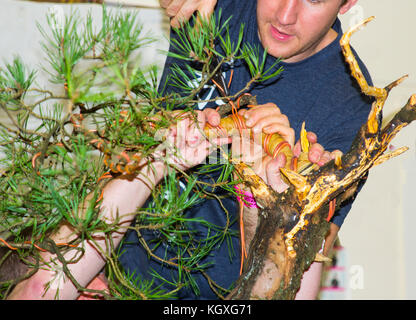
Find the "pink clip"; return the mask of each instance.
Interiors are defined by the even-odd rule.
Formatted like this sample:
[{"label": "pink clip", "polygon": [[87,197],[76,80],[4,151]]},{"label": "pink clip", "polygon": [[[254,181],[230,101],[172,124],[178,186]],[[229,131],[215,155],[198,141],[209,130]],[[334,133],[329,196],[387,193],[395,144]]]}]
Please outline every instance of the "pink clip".
[{"label": "pink clip", "polygon": [[[238,200],[242,202],[243,202],[244,205],[249,208],[258,208],[258,206],[254,197],[250,192],[242,191],[238,186],[234,186],[234,187],[237,192],[240,196],[236,196]],[[243,199],[240,197],[241,196],[243,196]]]}]

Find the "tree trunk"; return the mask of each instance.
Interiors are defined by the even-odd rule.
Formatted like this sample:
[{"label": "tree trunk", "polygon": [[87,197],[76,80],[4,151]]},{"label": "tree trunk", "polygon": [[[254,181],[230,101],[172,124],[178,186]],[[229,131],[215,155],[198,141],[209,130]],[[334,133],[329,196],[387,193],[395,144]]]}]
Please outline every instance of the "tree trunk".
[{"label": "tree trunk", "polygon": [[[412,96],[407,103],[383,129],[380,128],[382,108],[391,89],[402,81],[405,77],[394,82],[383,89],[368,86],[349,47],[350,36],[362,25],[357,25],[343,36],[341,43],[346,60],[350,65],[352,74],[359,84],[363,92],[375,98],[368,120],[361,128],[355,139],[349,152],[305,176],[286,169],[280,170],[291,184],[290,188],[280,194],[275,192],[241,162],[235,166],[252,191],[260,208],[256,233],[251,243],[247,259],[244,265],[243,271],[233,291],[229,294],[228,299],[293,299],[299,288],[303,273],[314,260],[321,247],[329,227],[327,220],[329,204],[335,199],[337,206],[353,195],[361,179],[365,179],[370,168],[400,154],[409,148],[404,147],[390,153],[384,154],[390,142],[398,132],[416,118],[416,95]],[[257,294],[256,283],[267,283],[267,288],[263,288],[261,296]],[[276,276],[268,276],[274,271]],[[367,23],[373,18],[369,18],[363,24]]]}]

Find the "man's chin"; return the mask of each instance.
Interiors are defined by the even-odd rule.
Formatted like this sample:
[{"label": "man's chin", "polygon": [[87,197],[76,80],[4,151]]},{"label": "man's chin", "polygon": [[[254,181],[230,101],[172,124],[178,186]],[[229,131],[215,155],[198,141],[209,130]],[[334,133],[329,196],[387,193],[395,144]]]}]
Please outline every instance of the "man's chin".
[{"label": "man's chin", "polygon": [[[274,45],[267,50],[268,54],[276,58],[278,58],[284,61],[285,60],[290,60],[288,62],[296,57],[296,50],[289,48],[288,45]],[[286,47],[288,48],[283,48]]]},{"label": "man's chin", "polygon": [[283,52],[280,50],[268,50],[268,54],[283,61],[288,60],[290,60],[295,55],[284,52]]}]

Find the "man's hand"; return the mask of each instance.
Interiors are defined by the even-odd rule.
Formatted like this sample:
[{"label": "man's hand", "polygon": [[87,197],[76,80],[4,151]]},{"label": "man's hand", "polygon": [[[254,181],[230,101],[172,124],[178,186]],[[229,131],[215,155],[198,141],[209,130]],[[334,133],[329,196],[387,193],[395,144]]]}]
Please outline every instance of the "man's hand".
[{"label": "man's hand", "polygon": [[[269,184],[274,190],[278,192],[282,192],[287,189],[288,185],[281,179],[280,169],[286,165],[286,158],[284,154],[280,154],[274,159],[268,156],[263,159],[263,167],[265,171],[264,174],[266,178],[265,182]],[[322,166],[331,160],[335,159],[338,155],[342,155],[341,151],[337,150],[330,152],[325,150],[322,145],[317,142],[317,138],[316,134],[312,132],[307,132],[307,138],[310,145],[308,154],[308,158],[310,162],[319,165],[317,166]],[[301,152],[301,145],[299,140],[293,148],[293,152],[294,156],[298,157]]]},{"label": "man's hand", "polygon": [[209,18],[213,12],[216,4],[218,0],[160,0],[160,4],[162,8],[166,9],[167,16],[171,18],[171,26],[176,28],[180,27],[180,24],[189,20],[193,13],[198,10],[202,17]]},{"label": "man's hand", "polygon": [[[261,140],[262,133],[267,134],[279,133],[289,143],[292,148],[294,144],[295,132],[291,127],[287,116],[281,113],[280,109],[274,103],[269,103],[253,107],[247,110],[240,110],[239,114],[245,118],[247,127],[253,130],[253,141],[247,142],[248,138],[236,144],[233,142],[233,154],[241,154],[244,162],[252,162],[254,171],[269,185],[278,192],[282,192],[288,187],[281,178],[279,169],[285,166],[286,162],[286,158],[282,153],[274,159],[264,152]],[[242,146],[241,150],[237,151],[239,145]]]},{"label": "man's hand", "polygon": [[[288,187],[281,178],[280,169],[286,165],[286,158],[284,154],[280,154],[274,159],[265,153],[262,149],[261,134],[269,134],[278,133],[292,146],[294,155],[298,157],[301,152],[301,147],[300,140],[294,145],[295,133],[290,126],[287,116],[281,113],[280,109],[274,103],[269,103],[256,106],[247,110],[240,110],[238,113],[246,119],[246,126],[253,130],[254,141],[252,142],[243,137],[240,141],[233,142],[233,155],[241,155],[244,162],[252,162],[254,171],[268,184],[277,192],[282,192]],[[307,136],[310,146],[308,156],[311,162],[321,166],[342,153],[338,150],[331,152],[325,151],[322,145],[317,142],[317,136],[312,132],[308,132]]]},{"label": "man's hand", "polygon": [[[335,150],[331,152],[324,150],[323,146],[317,143],[317,138],[316,134],[312,132],[307,132],[307,138],[310,144],[309,152],[308,155],[309,161],[318,165],[322,166],[331,160],[335,159],[338,155],[342,155],[342,152],[339,150]],[[299,140],[295,145],[293,151],[294,154],[297,158],[301,152],[301,145]]]},{"label": "man's hand", "polygon": [[186,170],[202,163],[211,152],[217,147],[231,142],[231,138],[216,138],[211,141],[207,140],[203,134],[203,130],[207,123],[214,127],[218,126],[220,122],[220,116],[217,111],[211,109],[207,109],[203,111],[195,111],[195,113],[177,113],[177,117],[179,117],[179,121],[168,129],[165,136],[166,140],[158,148],[155,154],[156,161],[163,158],[165,162],[181,170]]},{"label": "man's hand", "polygon": [[295,134],[294,130],[290,126],[289,120],[286,115],[282,114],[279,108],[275,104],[271,103],[265,103],[267,104],[259,105],[255,106],[249,109],[242,109],[238,113],[246,119],[246,126],[252,129],[254,134],[254,141],[261,144],[261,133],[269,134],[278,133],[293,147],[294,143]]},{"label": "man's hand", "polygon": [[[282,179],[280,173],[280,168],[284,167],[286,163],[286,159],[285,155],[280,153],[275,159],[265,154],[261,141],[261,133],[269,134],[278,133],[291,145],[294,156],[299,156],[301,152],[301,147],[300,140],[294,145],[295,134],[286,116],[282,114],[277,106],[271,103],[269,104],[257,106],[246,111],[241,110],[239,113],[246,118],[246,126],[255,130],[254,141],[244,136],[235,145],[235,138],[232,145],[233,151],[233,155],[241,155],[242,161],[247,162],[246,160],[253,163],[253,169],[261,178],[277,192],[283,192],[288,187]],[[309,148],[308,157],[311,162],[321,166],[342,153],[338,150],[331,152],[325,151],[323,147],[317,141],[317,136],[312,132],[307,132],[307,138],[310,144]],[[319,287],[322,269],[322,264],[318,263],[313,263],[310,269],[304,273],[301,288],[306,286],[306,290],[301,290],[298,298],[308,298],[315,297],[315,292],[309,288]],[[244,234],[246,246],[249,247],[254,236],[257,225],[258,217],[258,208],[245,208],[243,216],[244,228]],[[265,293],[265,289],[272,278],[277,277],[281,275],[275,264],[267,259],[265,263],[270,265],[267,275],[261,275],[253,288],[252,294],[262,297]],[[331,223],[330,230],[325,240],[324,253],[326,255],[333,245],[339,229],[335,224]]]}]

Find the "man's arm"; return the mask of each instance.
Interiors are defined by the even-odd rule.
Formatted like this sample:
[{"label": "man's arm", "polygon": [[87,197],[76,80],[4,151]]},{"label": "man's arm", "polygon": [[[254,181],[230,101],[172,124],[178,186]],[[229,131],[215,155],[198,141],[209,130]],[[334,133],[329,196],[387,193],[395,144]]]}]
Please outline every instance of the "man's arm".
[{"label": "man's arm", "polygon": [[162,8],[166,9],[167,16],[171,18],[171,26],[175,27],[179,27],[182,22],[188,21],[195,11],[198,11],[202,17],[210,17],[210,16],[214,10],[217,0],[160,0],[160,4]]},{"label": "man's arm", "polygon": [[[119,217],[120,218],[119,231],[112,234],[114,246],[118,245],[127,228],[130,224],[135,215],[136,209],[144,204],[151,192],[151,184],[156,184],[162,175],[164,164],[155,162],[153,166],[154,170],[148,167],[144,168],[138,176],[132,177],[123,176],[109,182],[104,189],[103,199],[101,207],[102,219],[111,224]],[[54,254],[42,251],[41,256],[46,263],[52,262],[51,267],[43,266],[31,277],[19,283],[7,299],[76,299],[80,293],[75,286],[69,279],[58,276],[54,270],[62,270],[62,265]],[[106,241],[102,240],[101,234],[95,234],[96,242],[85,241],[80,244],[86,252],[77,263],[67,264],[68,269],[79,284],[84,288],[96,276],[103,267],[106,261],[101,252],[108,252]],[[68,242],[74,238],[73,229],[64,224],[52,238],[56,242]],[[65,260],[72,259],[75,251],[71,251],[64,255]],[[46,283],[50,289],[45,290]]]},{"label": "man's arm", "polygon": [[[228,138],[209,142],[203,137],[200,128],[204,127],[207,121],[212,127],[218,125],[219,115],[213,110],[205,112],[197,111],[197,125],[190,116],[178,122],[176,126],[171,127],[166,139],[170,144],[164,149],[159,150],[160,155],[155,155],[156,157],[163,156],[163,161],[159,158],[150,165],[146,165],[136,176],[123,175],[110,181],[103,190],[103,198],[100,209],[102,219],[109,224],[118,223],[118,228],[112,235],[113,247],[117,247],[135,216],[137,208],[141,207],[150,195],[154,186],[162,179],[166,172],[165,162],[182,170],[186,170],[198,164],[208,156],[216,144],[228,143]],[[7,299],[76,299],[80,293],[72,281],[62,277],[63,272],[59,278],[55,270],[62,270],[62,265],[56,255],[48,252],[42,252],[41,257],[45,263],[50,263],[51,267],[43,264],[34,275],[18,284]],[[102,252],[109,253],[110,249],[102,234],[93,234],[94,242],[85,240],[80,245],[85,249],[84,256],[76,263],[66,264],[71,274],[81,287],[86,287],[105,265],[106,259]],[[62,225],[57,232],[51,238],[56,242],[69,242],[77,236],[69,225]],[[64,255],[65,260],[73,260],[75,249]],[[45,284],[49,289],[45,291]]]}]

